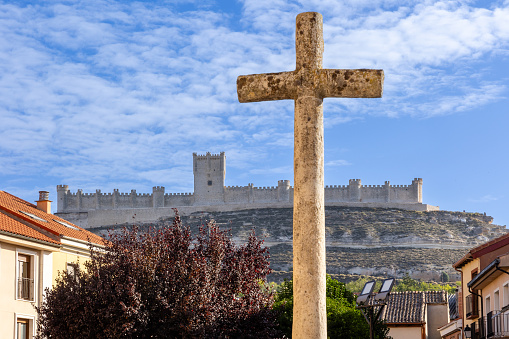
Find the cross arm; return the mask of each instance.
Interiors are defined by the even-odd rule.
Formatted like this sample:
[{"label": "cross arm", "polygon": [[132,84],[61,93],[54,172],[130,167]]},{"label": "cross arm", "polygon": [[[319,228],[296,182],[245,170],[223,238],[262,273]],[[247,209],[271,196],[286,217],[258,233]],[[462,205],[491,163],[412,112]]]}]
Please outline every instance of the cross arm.
[{"label": "cross arm", "polygon": [[243,103],[275,100],[296,99],[297,95],[297,89],[294,83],[294,76],[293,72],[281,72],[279,73],[253,74],[251,75],[242,75],[237,78],[237,90],[239,102]]},{"label": "cross arm", "polygon": [[331,97],[358,98],[378,98],[382,97],[383,89],[384,74],[383,70],[359,69],[350,70],[332,69],[320,69],[320,94],[322,98]]}]

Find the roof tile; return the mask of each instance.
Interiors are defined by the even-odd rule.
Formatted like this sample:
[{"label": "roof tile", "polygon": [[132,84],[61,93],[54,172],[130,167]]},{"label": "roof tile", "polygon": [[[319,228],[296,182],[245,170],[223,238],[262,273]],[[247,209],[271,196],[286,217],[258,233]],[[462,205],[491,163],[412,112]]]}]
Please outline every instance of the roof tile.
[{"label": "roof tile", "polygon": [[0,213],[0,231],[16,234],[43,241],[56,244],[60,244],[60,241],[55,240],[44,234],[20,222],[5,214]]},{"label": "roof tile", "polygon": [[383,313],[383,319],[385,319],[388,324],[408,324],[425,323],[425,308],[426,304],[447,304],[447,295],[446,291],[406,291],[404,292],[392,292],[387,299],[387,304]]},{"label": "roof tile", "polygon": [[[5,221],[3,222],[5,231],[23,235],[42,240],[36,237],[35,232],[43,234],[45,231],[58,236],[64,236],[84,241],[102,245],[104,239],[55,215],[46,213],[38,209],[37,206],[10,194],[4,191],[0,191],[0,209],[16,217],[25,221],[36,228],[41,229],[41,233],[33,229],[30,232],[30,227],[18,221],[16,222],[26,227],[16,226]],[[20,212],[29,213],[44,220],[43,222]],[[68,227],[56,221],[59,221],[67,224],[72,227]]]}]

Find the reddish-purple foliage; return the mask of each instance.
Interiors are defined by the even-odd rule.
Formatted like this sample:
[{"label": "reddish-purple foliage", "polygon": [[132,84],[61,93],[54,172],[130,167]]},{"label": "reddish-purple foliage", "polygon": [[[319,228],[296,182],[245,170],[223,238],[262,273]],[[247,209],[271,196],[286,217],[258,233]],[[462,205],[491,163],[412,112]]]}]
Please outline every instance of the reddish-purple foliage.
[{"label": "reddish-purple foliage", "polygon": [[201,227],[198,236],[194,238],[177,216],[172,225],[160,229],[141,232],[135,227],[118,235],[113,235],[103,251],[92,250],[91,260],[84,264],[86,270],[81,270],[76,277],[63,273],[52,290],[46,290],[46,299],[37,310],[39,315],[39,338],[111,338],[115,337],[150,338],[267,338],[276,336],[276,316],[272,309],[273,299],[271,294],[261,287],[270,272],[267,249],[262,247],[262,243],[252,232],[246,244],[235,247],[226,231],[221,230],[213,223]]}]

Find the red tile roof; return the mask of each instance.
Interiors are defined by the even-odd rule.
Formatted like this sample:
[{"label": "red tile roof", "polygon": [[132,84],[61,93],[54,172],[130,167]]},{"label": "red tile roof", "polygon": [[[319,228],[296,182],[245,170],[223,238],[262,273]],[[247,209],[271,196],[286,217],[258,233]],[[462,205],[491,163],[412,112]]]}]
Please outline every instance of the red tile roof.
[{"label": "red tile roof", "polygon": [[[36,239],[54,243],[60,243],[60,237],[63,236],[102,245],[104,239],[53,214],[49,214],[37,209],[37,206],[12,195],[4,191],[0,191],[0,212],[5,212],[0,214],[0,230],[7,232],[21,235]],[[29,213],[45,221],[35,219],[21,212]],[[58,222],[63,222],[71,227],[68,227]],[[14,218],[23,220],[19,221]],[[54,239],[50,236],[54,235]]]},{"label": "red tile roof", "polygon": [[426,304],[447,304],[448,298],[446,291],[407,291],[405,292],[391,292],[387,300],[387,305],[384,310],[382,318],[385,319],[388,324],[421,324],[425,323],[425,308]]},{"label": "red tile roof", "polygon": [[43,241],[56,244],[60,244],[60,241],[55,240],[44,234],[18,221],[7,215],[0,213],[0,231],[16,234]]}]

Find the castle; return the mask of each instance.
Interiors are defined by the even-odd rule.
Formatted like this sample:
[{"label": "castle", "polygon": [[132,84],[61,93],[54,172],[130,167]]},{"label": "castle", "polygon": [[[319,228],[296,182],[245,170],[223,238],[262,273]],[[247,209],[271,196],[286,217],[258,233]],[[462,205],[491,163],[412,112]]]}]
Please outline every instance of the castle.
[{"label": "castle", "polygon": [[[193,154],[194,193],[165,193],[165,187],[154,186],[152,194],[140,194],[133,190],[129,193],[120,193],[117,188],[111,193],[101,193],[100,189],[93,193],[84,193],[79,188],[76,193],[71,193],[67,185],[57,185],[57,215],[78,225],[85,228],[115,224],[152,222],[162,217],[174,216],[172,208],[178,208],[180,214],[192,213],[198,211],[225,211],[262,208],[284,208],[293,206],[293,188],[288,180],[279,180],[277,187],[255,187],[251,182],[246,186],[224,186],[226,153],[212,154],[208,153],[204,155]],[[389,180],[383,185],[362,185],[360,179],[350,179],[348,185],[325,186],[325,206],[376,207],[423,211],[438,210],[438,207],[422,203],[422,178],[415,178],[410,185],[390,185]]]}]

